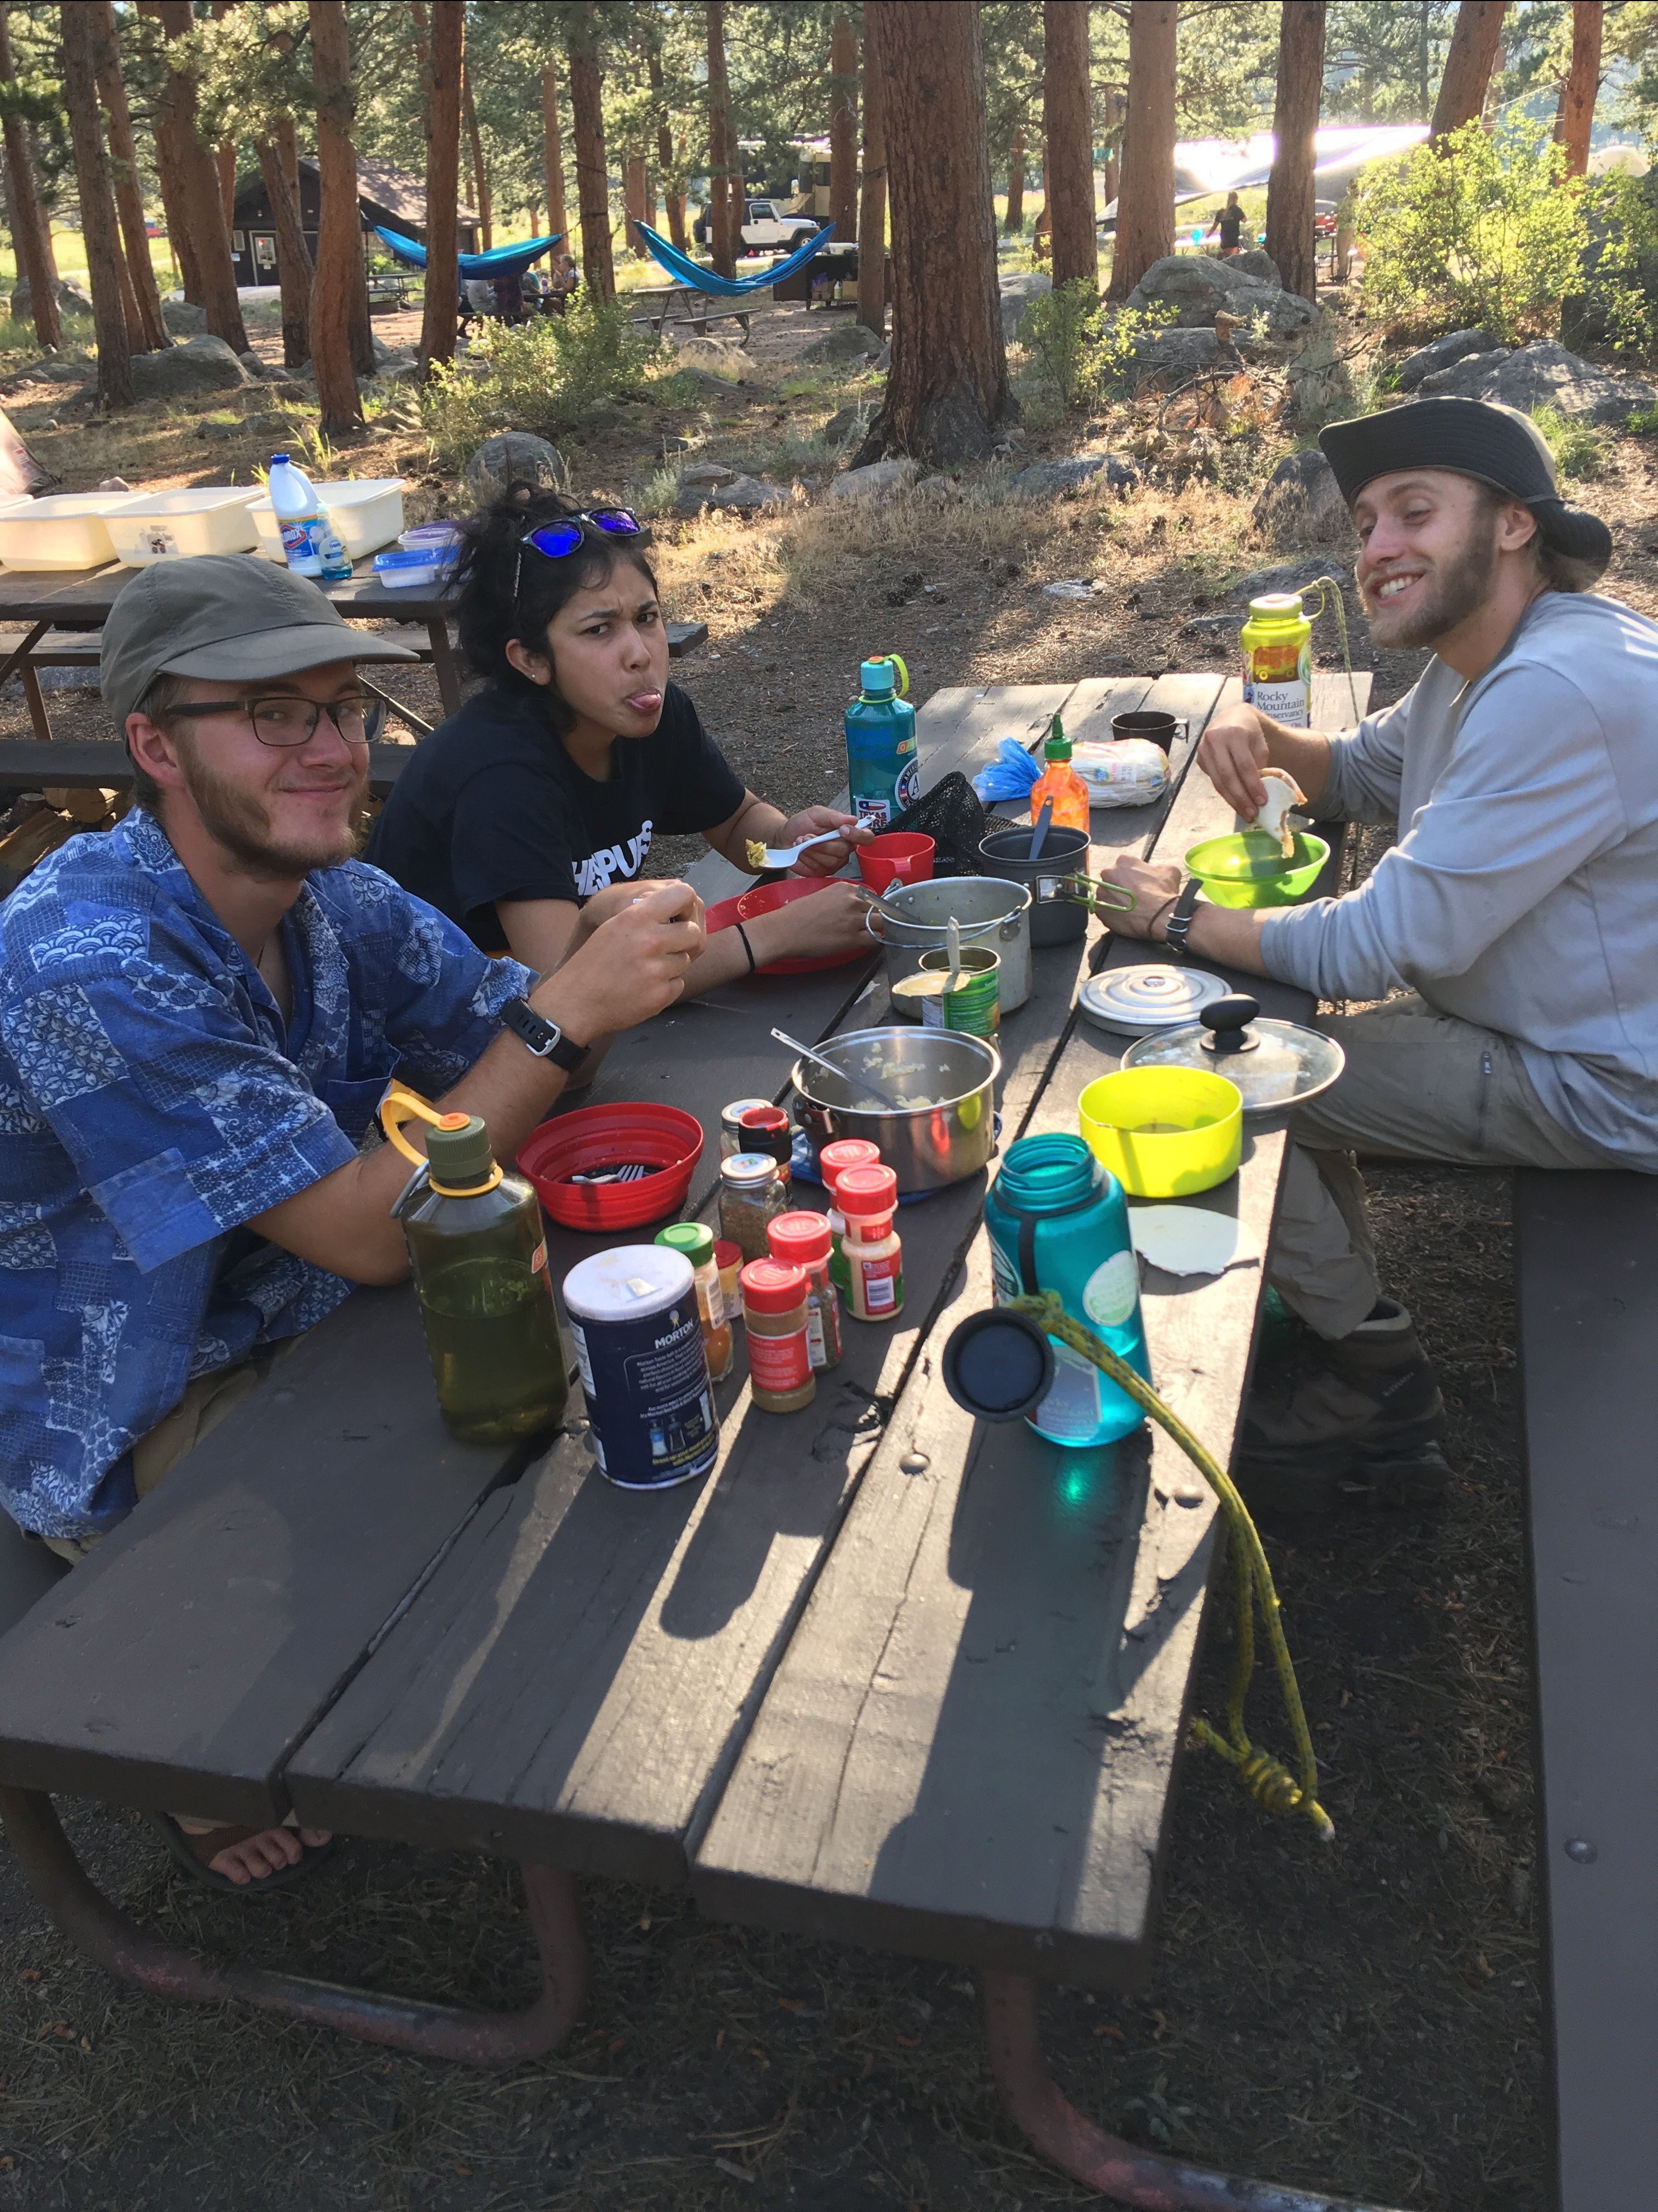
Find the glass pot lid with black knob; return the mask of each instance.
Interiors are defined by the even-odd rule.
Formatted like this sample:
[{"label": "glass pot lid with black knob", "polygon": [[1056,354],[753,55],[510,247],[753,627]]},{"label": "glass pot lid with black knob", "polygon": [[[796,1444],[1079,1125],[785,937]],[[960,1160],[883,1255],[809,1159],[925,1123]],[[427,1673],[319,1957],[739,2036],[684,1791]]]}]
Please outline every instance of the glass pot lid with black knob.
[{"label": "glass pot lid with black knob", "polygon": [[1304,1103],[1327,1090],[1342,1073],[1345,1060],[1340,1046],[1329,1037],[1302,1024],[1260,1017],[1258,1000],[1245,994],[1233,993],[1200,1007],[1197,1024],[1141,1037],[1123,1056],[1123,1068],[1175,1066],[1224,1075],[1241,1092],[1244,1114],[1264,1114]]}]

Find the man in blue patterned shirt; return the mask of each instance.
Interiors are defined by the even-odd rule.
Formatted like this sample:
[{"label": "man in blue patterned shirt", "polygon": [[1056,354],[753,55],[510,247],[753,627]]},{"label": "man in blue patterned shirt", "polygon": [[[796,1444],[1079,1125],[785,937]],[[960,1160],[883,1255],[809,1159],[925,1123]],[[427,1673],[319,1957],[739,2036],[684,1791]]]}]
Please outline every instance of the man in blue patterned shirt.
[{"label": "man in blue patterned shirt", "polygon": [[[446,919],[355,858],[379,703],[357,680],[354,662],[413,657],[386,639],[352,631],[313,584],[245,556],[159,562],[124,589],[106,626],[100,682],[132,757],[137,807],[112,833],[79,836],[41,863],[0,908],[0,1504],[22,1528],[73,1557],[117,1523],[257,1371],[250,1364],[334,1310],[358,1282],[392,1283],[407,1273],[401,1231],[390,1214],[407,1169],[392,1148],[360,1149],[394,1068],[450,1109],[481,1115],[499,1156],[510,1158],[560,1092],[590,1039],[666,1006],[702,941],[700,905],[687,885],[669,884],[597,914],[556,972],[540,981],[513,961],[489,959]],[[280,1832],[262,1832],[250,1848],[218,1855],[233,1880],[256,1879],[299,1855]]]}]

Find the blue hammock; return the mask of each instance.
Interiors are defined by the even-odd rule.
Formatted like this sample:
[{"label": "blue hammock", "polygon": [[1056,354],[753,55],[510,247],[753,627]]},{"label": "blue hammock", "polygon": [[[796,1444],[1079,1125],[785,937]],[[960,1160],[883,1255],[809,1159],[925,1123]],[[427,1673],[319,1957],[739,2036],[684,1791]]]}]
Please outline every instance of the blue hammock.
[{"label": "blue hammock", "polygon": [[833,237],[835,224],[827,222],[813,238],[800,246],[781,262],[760,273],[743,278],[728,278],[695,262],[645,223],[635,222],[633,226],[660,266],[677,283],[711,296],[739,297],[765,289],[790,276],[810,262]]},{"label": "blue hammock", "polygon": [[[564,233],[492,249],[482,254],[460,254],[456,258],[460,278],[489,279],[520,275],[562,239]],[[424,269],[427,264],[427,247],[401,234],[375,225],[374,232],[397,259],[413,268]]]}]

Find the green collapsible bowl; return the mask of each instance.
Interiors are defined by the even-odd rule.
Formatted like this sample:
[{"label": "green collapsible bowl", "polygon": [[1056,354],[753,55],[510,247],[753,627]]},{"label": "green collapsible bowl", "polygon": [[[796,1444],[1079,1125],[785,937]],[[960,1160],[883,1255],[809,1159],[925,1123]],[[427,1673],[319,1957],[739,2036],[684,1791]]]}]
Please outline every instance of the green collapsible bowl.
[{"label": "green collapsible bowl", "polygon": [[1185,855],[1186,869],[1199,881],[1208,899],[1215,904],[1233,908],[1263,908],[1292,904],[1311,889],[1329,857],[1330,848],[1324,840],[1305,832],[1294,833],[1296,851],[1292,860],[1284,860],[1277,838],[1257,830],[1212,838],[1191,848]]}]

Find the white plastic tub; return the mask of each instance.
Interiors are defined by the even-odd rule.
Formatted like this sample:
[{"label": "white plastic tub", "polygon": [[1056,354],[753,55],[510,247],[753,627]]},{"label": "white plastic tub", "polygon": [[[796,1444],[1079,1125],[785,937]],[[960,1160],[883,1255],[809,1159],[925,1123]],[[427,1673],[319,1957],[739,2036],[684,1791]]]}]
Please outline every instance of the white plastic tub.
[{"label": "white plastic tub", "polygon": [[[313,486],[349,557],[354,561],[397,541],[404,528],[403,478],[318,482]],[[268,495],[260,497],[250,510],[258,535],[258,551],[265,558],[280,562],[283,558],[279,528]]]},{"label": "white plastic tub", "polygon": [[22,501],[0,514],[0,562],[8,570],[62,572],[92,569],[111,563],[116,556],[106,521],[143,495],[94,492],[62,495]]},{"label": "white plastic tub", "polygon": [[119,513],[106,519],[116,559],[126,566],[143,567],[166,558],[248,551],[256,544],[257,534],[249,510],[258,495],[257,487],[208,487],[137,495]]}]

